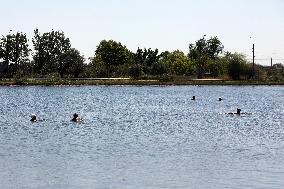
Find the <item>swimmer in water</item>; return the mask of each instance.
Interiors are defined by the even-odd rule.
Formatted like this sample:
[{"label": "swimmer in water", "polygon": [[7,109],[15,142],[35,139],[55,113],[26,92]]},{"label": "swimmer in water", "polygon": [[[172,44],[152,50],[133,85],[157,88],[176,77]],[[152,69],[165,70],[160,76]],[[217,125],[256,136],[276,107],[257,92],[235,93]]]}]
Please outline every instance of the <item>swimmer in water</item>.
[{"label": "swimmer in water", "polygon": [[220,101],[222,101],[222,98],[217,99]]},{"label": "swimmer in water", "polygon": [[195,96],[193,96],[191,100],[195,100]]},{"label": "swimmer in water", "polygon": [[32,114],[30,122],[31,121],[32,122],[36,122],[37,120],[37,118],[35,114]]},{"label": "swimmer in water", "polygon": [[81,119],[78,113],[74,113],[73,116],[72,120],[70,121],[76,122],[80,122],[81,120]]},{"label": "swimmer in water", "polygon": [[241,109],[237,108],[237,112],[233,112],[227,113],[224,114],[237,115],[253,115],[253,113],[247,112],[242,112],[241,114]]},{"label": "swimmer in water", "polygon": [[237,112],[232,112],[227,114],[234,115],[232,114],[239,115],[241,114],[241,109],[237,108]]},{"label": "swimmer in water", "polygon": [[240,115],[241,113],[240,114],[241,110],[242,109],[237,108],[237,113],[234,114]]}]

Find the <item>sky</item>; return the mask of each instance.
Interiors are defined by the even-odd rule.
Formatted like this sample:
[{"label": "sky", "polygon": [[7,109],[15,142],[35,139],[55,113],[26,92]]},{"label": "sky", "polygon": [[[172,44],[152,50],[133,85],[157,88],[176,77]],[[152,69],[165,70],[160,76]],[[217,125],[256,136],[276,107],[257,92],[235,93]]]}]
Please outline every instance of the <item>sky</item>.
[{"label": "sky", "polygon": [[30,41],[30,47],[32,48],[33,29],[38,28],[41,33],[48,32],[52,30],[59,30],[64,32],[66,37],[70,38],[72,47],[77,49],[87,58],[93,56],[95,51],[101,40],[114,40],[120,42],[132,51],[136,52],[137,48],[158,48],[160,52],[167,51],[180,50],[188,54],[188,47],[189,43],[193,43],[205,35],[207,39],[216,35],[223,44],[226,51],[244,53],[249,60],[252,59],[252,44],[255,44],[255,49],[256,63],[264,65],[270,65],[270,58],[273,57],[273,63],[284,63],[284,0],[8,0],[0,0],[0,36],[8,34],[11,29],[14,33],[18,31],[26,33]]}]

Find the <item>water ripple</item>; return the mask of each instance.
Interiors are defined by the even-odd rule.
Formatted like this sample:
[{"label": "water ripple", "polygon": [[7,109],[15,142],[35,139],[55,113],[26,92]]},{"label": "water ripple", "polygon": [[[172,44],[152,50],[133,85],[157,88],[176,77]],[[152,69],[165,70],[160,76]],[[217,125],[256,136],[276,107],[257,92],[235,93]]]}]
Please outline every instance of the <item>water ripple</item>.
[{"label": "water ripple", "polygon": [[[99,86],[95,87],[0,87],[1,98],[0,105],[0,188],[140,188],[283,188],[284,164],[284,109],[284,91],[282,87],[183,86],[153,87],[126,87],[116,86],[110,87]],[[83,119],[83,123],[72,123],[70,120],[74,112],[80,112]],[[240,107],[243,111],[253,114],[237,116],[224,113],[236,111],[236,107]],[[35,112],[42,121],[30,123],[29,116]],[[193,95],[197,97],[195,102],[190,100]],[[222,102],[217,101],[219,97],[224,98]]]}]

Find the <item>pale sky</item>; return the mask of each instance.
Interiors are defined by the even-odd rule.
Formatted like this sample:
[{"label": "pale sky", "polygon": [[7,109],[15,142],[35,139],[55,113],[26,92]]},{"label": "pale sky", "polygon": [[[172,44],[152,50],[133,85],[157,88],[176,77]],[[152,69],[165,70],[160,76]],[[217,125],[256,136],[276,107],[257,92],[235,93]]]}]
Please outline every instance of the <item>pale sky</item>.
[{"label": "pale sky", "polygon": [[9,30],[26,32],[31,42],[34,28],[39,28],[41,33],[53,30],[51,29],[64,31],[65,35],[70,38],[72,46],[77,49],[87,58],[93,56],[97,45],[104,39],[108,40],[111,39],[118,41],[127,46],[132,51],[136,52],[137,48],[157,48],[161,51],[167,50],[172,51],[178,49],[188,54],[188,44],[193,43],[199,39],[205,34],[208,38],[212,36],[217,36],[225,46],[225,50],[233,52],[239,52],[248,55],[248,59],[252,59],[252,44],[255,43],[256,55],[256,62],[266,65],[270,64],[270,56],[275,59],[274,63],[280,62],[284,64],[284,0],[79,0],[0,0],[0,36],[8,34]]}]

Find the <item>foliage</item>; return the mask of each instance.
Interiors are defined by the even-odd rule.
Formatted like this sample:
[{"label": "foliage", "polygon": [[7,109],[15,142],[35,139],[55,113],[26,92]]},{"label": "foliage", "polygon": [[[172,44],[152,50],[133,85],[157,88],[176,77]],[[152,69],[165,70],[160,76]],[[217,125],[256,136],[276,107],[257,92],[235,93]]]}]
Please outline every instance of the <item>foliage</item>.
[{"label": "foliage", "polygon": [[230,78],[234,80],[249,79],[278,82],[284,80],[284,69],[282,64],[276,64],[272,67],[255,65],[255,74],[253,78],[252,64],[246,61],[246,57],[241,54],[228,52],[223,53],[224,47],[221,42],[217,37],[211,37],[209,40],[204,37],[189,45],[189,52],[186,56],[182,51],[176,50],[172,52],[166,51],[160,53],[158,49],[144,48],[138,48],[136,52],[132,52],[119,42],[112,40],[102,40],[97,47],[94,56],[88,59],[91,61],[86,65],[84,58],[77,49],[73,48],[70,41],[62,31],[52,31],[41,34],[38,29],[34,29],[34,36],[32,40],[34,48],[32,59],[29,59],[31,51],[28,46],[28,40],[25,33],[19,32],[12,34],[10,33],[0,38],[0,77],[14,78],[18,81],[24,81],[26,84],[26,77],[45,77],[57,80],[66,77],[83,77],[87,78],[104,77],[131,77],[135,79],[143,78],[150,79],[156,79],[169,82],[176,78],[188,80],[189,76],[197,76],[197,78],[203,78],[204,76]]},{"label": "foliage", "polygon": [[170,74],[175,75],[191,75],[193,70],[191,62],[189,58],[182,52],[178,50],[177,50],[170,53],[169,52],[163,53],[163,55],[161,61],[169,70]]},{"label": "foliage", "polygon": [[227,69],[228,75],[234,80],[240,80],[241,78],[241,76],[247,78],[248,78],[251,73],[251,69],[249,65],[246,60],[244,55],[237,53],[232,54],[228,53],[223,59],[223,62],[224,60],[227,67]]},{"label": "foliage", "polygon": [[136,53],[134,55],[134,63],[142,66],[142,72],[147,75],[148,74],[156,73],[158,71],[156,70],[151,70],[156,68],[161,66],[161,67],[163,66],[159,65],[159,61],[160,57],[158,49],[153,50],[150,48],[148,49],[144,48],[143,50],[139,48],[138,48]]},{"label": "foliage", "polygon": [[136,79],[140,77],[142,74],[143,73],[141,65],[137,64],[133,64],[135,65],[130,66],[128,72],[129,76]]},{"label": "foliage", "polygon": [[168,73],[168,69],[167,65],[162,62],[156,62],[152,64],[151,69],[151,75],[156,75],[161,76]]},{"label": "foliage", "polygon": [[95,57],[91,58],[90,57],[91,62],[89,66],[88,66],[90,71],[91,69],[92,71],[93,72],[89,74],[93,77],[107,77],[109,74],[109,67],[111,66],[107,66],[102,60],[100,55],[95,55]]},{"label": "foliage", "polygon": [[101,41],[96,50],[96,54],[93,59],[94,63],[99,65],[105,69],[106,69],[106,75],[104,74],[106,76],[110,76],[112,72],[116,71],[111,69],[111,68],[129,63],[131,61],[132,57],[132,53],[124,46],[119,42],[113,41],[114,40],[110,40],[108,41],[104,40],[102,41]]},{"label": "foliage", "polygon": [[199,78],[203,78],[204,73],[209,70],[208,69],[208,62],[213,61],[217,61],[213,64],[217,64],[218,55],[222,52],[224,47],[223,46],[221,42],[217,37],[213,37],[208,40],[205,39],[205,35],[204,37],[200,39],[194,44],[190,44],[189,47],[189,57],[193,62],[196,66],[197,76]]},{"label": "foliage", "polygon": [[277,82],[284,81],[284,65],[280,63],[276,63],[278,64],[275,64],[270,68],[269,69],[267,72],[267,77],[269,78],[266,78],[270,81],[275,81]]},{"label": "foliage", "polygon": [[62,57],[64,57],[64,53],[67,53],[69,49],[70,51],[71,46],[69,38],[66,38],[64,32],[51,30],[53,31],[49,32],[48,32],[41,34],[40,34],[38,29],[36,29],[35,31],[34,29],[34,34],[33,43],[35,52],[34,56],[35,66],[35,71],[41,74],[46,74],[52,72],[59,72],[62,78],[63,76],[63,69],[66,69],[65,65],[62,64],[66,63],[62,61]]},{"label": "foliage", "polygon": [[5,36],[3,36],[0,40],[0,60],[2,59],[6,69],[2,70],[5,75],[7,76],[15,74],[19,68],[19,65],[23,64],[27,62],[28,62],[28,58],[30,50],[28,46],[28,41],[25,33],[19,32],[15,33],[17,34],[9,34]]},{"label": "foliage", "polygon": [[60,55],[59,60],[59,66],[58,68],[60,76],[61,74],[61,78],[62,78],[64,74],[72,74],[73,77],[78,78],[80,74],[81,73],[82,73],[84,69],[84,57],[80,55],[80,53],[77,49],[71,48],[64,53]]}]

